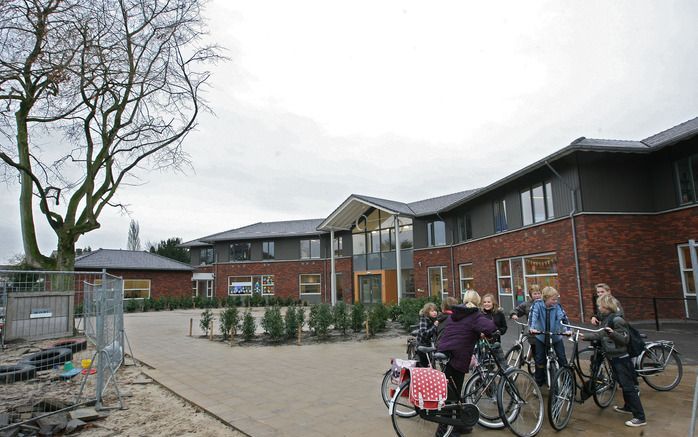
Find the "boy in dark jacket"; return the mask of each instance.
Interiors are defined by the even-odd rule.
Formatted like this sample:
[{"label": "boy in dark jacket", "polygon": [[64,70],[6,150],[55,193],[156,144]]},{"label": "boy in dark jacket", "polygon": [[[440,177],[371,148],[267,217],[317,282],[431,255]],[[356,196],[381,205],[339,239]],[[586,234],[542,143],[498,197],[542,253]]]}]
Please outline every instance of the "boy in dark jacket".
[{"label": "boy in dark jacket", "polygon": [[622,388],[624,403],[623,407],[615,406],[614,411],[625,414],[632,414],[633,418],[625,422],[625,426],[634,427],[646,426],[646,419],[643,407],[638,393],[633,384],[635,373],[634,367],[628,353],[627,346],[629,339],[627,324],[623,318],[618,315],[618,300],[609,294],[598,298],[597,302],[601,316],[600,325],[605,331],[598,333],[588,333],[583,335],[583,340],[598,341],[605,352],[606,358],[610,360],[613,370],[614,377]]}]

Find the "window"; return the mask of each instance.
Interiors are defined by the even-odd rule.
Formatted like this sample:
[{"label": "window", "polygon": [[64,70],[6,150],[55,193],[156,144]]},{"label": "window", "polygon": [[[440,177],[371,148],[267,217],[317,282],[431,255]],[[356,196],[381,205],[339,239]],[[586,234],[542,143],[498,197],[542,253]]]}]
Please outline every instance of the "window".
[{"label": "window", "polygon": [[228,277],[228,295],[250,295],[253,293],[268,295],[274,295],[274,275],[253,275],[251,276],[234,276]]},{"label": "window", "polygon": [[231,243],[230,246],[230,261],[246,261],[251,259],[250,253],[251,245],[250,243]]},{"label": "window", "polygon": [[523,224],[524,226],[554,218],[554,214],[552,194],[552,185],[550,181],[543,184],[538,184],[521,192],[520,194],[521,200]]},{"label": "window", "polygon": [[[407,219],[409,224],[401,225],[399,228],[399,234],[400,248],[401,250],[413,248],[413,228],[411,219]],[[400,221],[402,224],[405,219],[400,219]]]},{"label": "window", "polygon": [[506,231],[508,228],[506,209],[506,202],[504,199],[497,201],[493,204],[494,211],[495,231],[497,233]]},{"label": "window", "polygon": [[[375,209],[367,216],[363,216],[357,220],[357,222],[352,231],[353,251],[353,255],[364,255],[370,253],[390,252],[395,250],[396,243],[395,228],[395,217],[379,210]],[[400,246],[401,250],[413,248],[413,238],[412,219],[400,217],[399,220],[399,232]]]},{"label": "window", "polygon": [[690,252],[690,248],[687,244],[678,246],[679,256],[679,261],[681,273],[681,279],[685,297],[691,296],[695,297],[696,293],[694,275],[695,270],[693,267]]},{"label": "window", "polygon": [[274,241],[266,241],[262,243],[262,258],[272,260],[270,259],[275,259],[275,246]]},{"label": "window", "polygon": [[434,221],[427,224],[428,228],[428,246],[432,247],[437,246],[442,246],[446,244],[446,238],[445,221]]},{"label": "window", "polygon": [[300,259],[320,259],[320,239],[312,239],[308,240],[300,240]]},{"label": "window", "polygon": [[464,293],[468,290],[474,290],[475,286],[473,272],[472,263],[465,264],[461,264],[459,267],[460,279],[460,284],[461,300]]},{"label": "window", "polygon": [[465,214],[458,217],[457,221],[458,241],[463,242],[472,239],[472,227],[470,214]]},{"label": "window", "polygon": [[198,285],[197,281],[192,281],[192,297],[197,297],[198,295]]},{"label": "window", "polygon": [[499,300],[500,305],[508,312],[515,306],[523,302],[527,299],[528,290],[531,285],[536,284],[542,289],[547,286],[552,286],[559,290],[557,268],[557,255],[553,253],[503,259],[497,260],[497,277]]},{"label": "window", "polygon": [[678,183],[679,205],[687,204],[695,202],[698,200],[697,194],[698,186],[698,154],[696,154],[682,159],[676,162],[675,166],[677,185]]},{"label": "window", "polygon": [[443,298],[448,295],[448,279],[446,275],[446,266],[440,266],[436,267],[428,267],[429,287],[429,291],[431,296]]},{"label": "window", "polygon": [[343,239],[340,237],[335,237],[333,245],[334,255],[336,257],[342,256],[343,252]]},{"label": "window", "polygon": [[200,263],[203,264],[213,264],[214,260],[214,251],[213,247],[205,247],[200,249]]},{"label": "window", "polygon": [[321,274],[300,274],[299,277],[299,290],[301,295],[311,294],[315,295],[319,295],[321,292]]},{"label": "window", "polygon": [[211,298],[214,296],[213,293],[213,280],[207,280],[206,283],[206,296],[207,298]]},{"label": "window", "polygon": [[123,283],[124,291],[124,299],[140,299],[149,298],[150,296],[151,281],[148,279],[124,279]]}]

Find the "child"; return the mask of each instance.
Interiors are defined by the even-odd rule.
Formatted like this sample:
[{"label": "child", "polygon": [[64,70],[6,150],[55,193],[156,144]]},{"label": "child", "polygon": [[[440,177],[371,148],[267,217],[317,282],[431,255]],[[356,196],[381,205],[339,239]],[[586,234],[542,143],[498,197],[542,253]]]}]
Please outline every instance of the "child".
[{"label": "child", "polygon": [[[547,342],[551,342],[557,356],[558,363],[561,367],[567,364],[564,347],[560,333],[569,333],[561,326],[561,322],[569,324],[566,313],[559,303],[559,292],[554,288],[549,286],[542,289],[542,299],[535,301],[531,308],[529,316],[529,328],[531,334],[536,334],[535,361],[536,365],[535,374],[535,379],[539,386],[545,385],[546,381],[545,368],[546,370],[546,360]],[[550,336],[548,333],[554,333]]]},{"label": "child", "polygon": [[[601,316],[598,305],[598,298],[607,295],[612,295],[610,286],[604,283],[600,283],[595,286],[596,290],[595,307],[595,312],[591,319],[591,324],[597,326],[600,322]],[[618,307],[617,314],[621,317],[625,316],[621,306],[618,301]]]},{"label": "child", "polygon": [[[438,314],[437,307],[434,303],[429,302],[425,304],[419,313],[420,317],[419,322],[417,338],[417,342],[418,346],[432,346],[436,335],[436,330],[439,324],[439,320],[436,320]],[[423,353],[417,351],[420,367],[429,367],[429,362],[427,356]]]},{"label": "child", "polygon": [[435,345],[439,346],[438,345],[438,341],[442,336],[445,328],[452,313],[451,307],[458,304],[458,300],[453,297],[449,296],[443,300],[441,308],[442,312],[438,315],[437,319],[438,323],[436,332],[436,336]]},{"label": "child", "polygon": [[510,314],[510,318],[517,321],[519,317],[528,316],[531,307],[533,303],[541,298],[540,287],[536,284],[532,284],[529,289],[530,300],[522,303],[515,307]]},{"label": "child", "polygon": [[597,303],[601,318],[599,322],[604,331],[597,333],[589,333],[582,336],[584,340],[600,342],[606,356],[610,361],[613,368],[613,376],[622,388],[624,403],[622,407],[615,405],[614,411],[625,414],[632,414],[633,418],[625,422],[626,427],[639,427],[647,425],[643,407],[638,393],[633,384],[635,373],[634,367],[628,353],[627,346],[629,339],[626,321],[618,313],[618,301],[610,293],[598,298]]},{"label": "child", "polygon": [[500,335],[493,338],[497,341],[500,341],[501,336],[505,334],[507,330],[507,325],[506,318],[502,310],[499,306],[493,294],[487,293],[482,297],[481,310],[484,315],[495,323],[500,333]]}]

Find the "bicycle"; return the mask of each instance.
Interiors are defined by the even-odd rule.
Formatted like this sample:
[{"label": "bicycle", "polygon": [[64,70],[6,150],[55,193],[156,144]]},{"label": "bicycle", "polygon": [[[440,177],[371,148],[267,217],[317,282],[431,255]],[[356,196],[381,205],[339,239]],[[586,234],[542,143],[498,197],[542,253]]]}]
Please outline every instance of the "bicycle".
[{"label": "bicycle", "polygon": [[512,320],[512,321],[520,326],[520,330],[519,335],[513,346],[506,353],[505,358],[508,365],[515,368],[525,368],[532,375],[534,374],[535,364],[532,345],[529,341],[530,335],[526,333],[527,324]]},{"label": "bicycle", "polygon": [[[571,359],[568,365],[562,367],[556,372],[551,385],[548,400],[548,416],[551,426],[558,431],[564,429],[569,423],[575,403],[584,403],[588,398],[593,396],[594,402],[601,408],[606,408],[611,404],[617,387],[610,364],[599,347],[594,350],[594,356],[590,357],[591,368],[589,374],[585,374],[580,361],[579,348],[579,337],[581,331],[594,332],[601,332],[604,328],[594,330],[572,325],[563,324],[564,327],[575,330],[571,339],[574,345]],[[581,391],[577,398],[577,390]]]},{"label": "bicycle", "polygon": [[[494,359],[481,365],[482,373],[479,383],[472,382],[472,376],[465,385],[457,401],[449,401],[439,410],[426,410],[418,408],[409,401],[409,393],[410,383],[409,379],[403,382],[391,401],[390,414],[394,429],[398,436],[405,437],[434,435],[440,423],[447,426],[441,435],[448,437],[453,431],[454,427],[472,427],[480,420],[481,414],[478,405],[481,399],[490,396],[494,389],[499,416],[503,422],[518,437],[533,437],[542,429],[544,404],[540,390],[532,376],[521,369],[504,369],[498,360]],[[478,344],[488,356],[493,358],[492,346],[486,339]],[[449,381],[450,389],[455,389],[453,381]],[[411,409],[411,415],[404,414]]]},{"label": "bicycle", "polygon": [[635,362],[635,369],[637,373],[649,386],[658,391],[669,391],[676,387],[681,381],[683,372],[681,362],[678,351],[674,348],[674,341],[662,340],[645,342],[644,349],[637,358]]},{"label": "bicycle", "polygon": [[[545,384],[549,387],[551,387],[552,381],[555,375],[560,368],[557,355],[554,348],[552,339],[553,335],[570,335],[567,333],[556,333],[543,331],[531,332],[529,328],[529,335],[535,336],[541,334],[545,336],[545,346],[546,358],[545,373],[546,379]],[[562,323],[563,326],[568,326]],[[533,372],[534,376],[535,372]]]},{"label": "bicycle", "polygon": [[[384,374],[381,384],[381,396],[384,403],[388,408],[391,399],[395,391],[400,386],[395,382],[400,375],[393,375],[393,369],[391,366]],[[406,342],[406,349],[407,361],[414,361],[416,357],[417,347],[418,347],[416,338],[417,334],[417,325],[413,325],[410,327],[412,330]]]}]

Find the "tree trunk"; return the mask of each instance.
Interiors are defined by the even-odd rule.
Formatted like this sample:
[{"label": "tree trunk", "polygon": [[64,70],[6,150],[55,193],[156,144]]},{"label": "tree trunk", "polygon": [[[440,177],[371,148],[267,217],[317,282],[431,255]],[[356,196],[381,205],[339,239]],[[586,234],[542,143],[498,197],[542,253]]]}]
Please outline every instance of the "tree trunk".
[{"label": "tree trunk", "polygon": [[56,257],[56,270],[61,271],[73,271],[75,262],[75,240],[70,233],[64,232],[60,232],[58,236],[58,241]]}]

